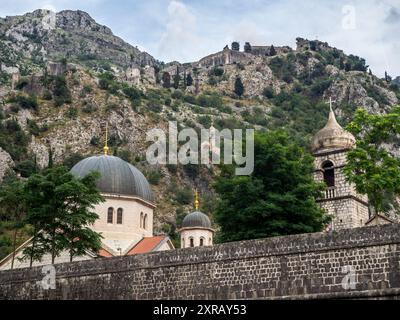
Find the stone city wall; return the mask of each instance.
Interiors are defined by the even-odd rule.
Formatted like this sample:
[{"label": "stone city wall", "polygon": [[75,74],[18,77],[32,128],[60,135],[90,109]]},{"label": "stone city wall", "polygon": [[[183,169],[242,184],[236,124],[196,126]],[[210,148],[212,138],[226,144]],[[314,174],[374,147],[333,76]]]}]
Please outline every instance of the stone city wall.
[{"label": "stone city wall", "polygon": [[308,299],[349,298],[395,299],[400,297],[400,224],[389,224],[385,225],[343,230],[331,234],[323,233],[307,234],[231,243],[211,247],[189,248],[125,257],[108,258],[55,265],[56,276],[55,289],[50,289],[43,280],[43,268],[36,268],[6,271],[0,272],[0,299]]}]

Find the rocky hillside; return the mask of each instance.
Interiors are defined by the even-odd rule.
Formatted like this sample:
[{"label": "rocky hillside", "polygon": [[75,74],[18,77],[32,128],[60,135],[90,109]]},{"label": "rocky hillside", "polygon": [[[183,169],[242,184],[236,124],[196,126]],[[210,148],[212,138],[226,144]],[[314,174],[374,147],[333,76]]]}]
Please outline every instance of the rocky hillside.
[{"label": "rocky hillside", "polygon": [[[246,45],[243,52],[235,45],[193,63],[182,64],[178,62],[164,64],[113,35],[109,28],[99,25],[86,13],[79,11],[63,11],[53,16],[47,11],[39,10],[25,15],[0,19],[0,180],[10,169],[25,177],[48,165],[50,156],[53,161],[71,166],[85,156],[101,153],[106,122],[110,129],[110,145],[113,153],[138,166],[147,176],[157,194],[156,231],[174,234],[176,224],[191,207],[194,186],[200,188],[203,196],[202,211],[212,212],[214,195],[210,187],[216,168],[203,166],[149,166],[145,160],[146,142],[146,131],[155,127],[167,130],[169,120],[176,120],[181,128],[187,126],[199,129],[203,127],[232,128],[254,127],[259,130],[286,127],[299,143],[307,147],[312,135],[325,124],[328,112],[326,102],[331,95],[336,101],[336,110],[342,123],[349,121],[355,108],[361,106],[372,112],[381,113],[400,102],[400,85],[395,82],[388,82],[373,75],[363,59],[343,52],[323,42],[297,39],[297,48]],[[242,85],[243,91],[234,88],[239,81]],[[47,18],[55,23],[43,23]]]},{"label": "rocky hillside", "polygon": [[139,66],[154,65],[156,61],[152,56],[139,50],[115,36],[109,28],[96,23],[87,13],[80,11],[62,11],[56,14],[46,10],[37,10],[33,12],[20,16],[0,18],[0,57],[2,70],[13,71],[16,66],[22,74],[28,74],[33,71],[40,70],[45,66],[46,61],[66,59],[80,62],[93,68],[103,69],[113,65],[123,72],[130,67]]}]

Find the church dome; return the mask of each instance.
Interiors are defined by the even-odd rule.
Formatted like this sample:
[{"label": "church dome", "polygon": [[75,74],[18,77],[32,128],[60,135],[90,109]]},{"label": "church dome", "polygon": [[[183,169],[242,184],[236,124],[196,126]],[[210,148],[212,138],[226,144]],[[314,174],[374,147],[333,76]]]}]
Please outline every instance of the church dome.
[{"label": "church dome", "polygon": [[153,202],[153,195],[149,183],[145,177],[137,168],[125,161],[115,156],[101,155],[103,156],[94,156],[84,159],[76,164],[71,170],[72,174],[78,177],[83,177],[94,171],[98,171],[101,175],[97,182],[97,186],[102,193],[111,194],[134,196],[141,198],[146,201]]},{"label": "church dome", "polygon": [[328,121],[324,128],[321,129],[314,137],[312,143],[312,150],[314,153],[323,151],[327,151],[337,149],[349,149],[353,147],[355,143],[355,137],[349,132],[345,130],[340,126],[336,120],[333,110],[331,108]]},{"label": "church dome", "polygon": [[198,228],[196,227],[211,229],[211,222],[208,216],[205,214],[199,211],[194,211],[186,216],[183,220],[182,224],[182,228]]}]

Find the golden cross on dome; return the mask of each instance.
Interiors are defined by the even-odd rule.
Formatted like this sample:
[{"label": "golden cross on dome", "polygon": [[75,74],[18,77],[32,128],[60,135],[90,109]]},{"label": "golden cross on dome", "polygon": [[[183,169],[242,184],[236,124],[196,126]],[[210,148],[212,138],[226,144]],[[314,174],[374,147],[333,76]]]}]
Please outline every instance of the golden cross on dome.
[{"label": "golden cross on dome", "polygon": [[198,210],[199,208],[199,203],[200,205],[199,198],[198,190],[196,188],[195,193],[195,200],[194,205],[195,203],[195,209]]},{"label": "golden cross on dome", "polygon": [[104,151],[104,155],[108,155],[109,148],[108,145],[108,123],[106,123],[105,141],[105,145],[103,149]]}]

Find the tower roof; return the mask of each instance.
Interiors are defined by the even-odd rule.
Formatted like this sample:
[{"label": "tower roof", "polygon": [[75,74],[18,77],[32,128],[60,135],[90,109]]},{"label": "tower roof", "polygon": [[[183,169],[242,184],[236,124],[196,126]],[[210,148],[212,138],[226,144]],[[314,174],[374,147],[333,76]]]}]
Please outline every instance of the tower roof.
[{"label": "tower roof", "polygon": [[331,106],[330,108],[329,118],[325,127],[320,130],[314,137],[312,143],[312,151],[315,153],[325,151],[345,149],[349,149],[353,147],[355,143],[355,137],[349,132],[345,130],[339,125],[337,121],[334,113]]}]

